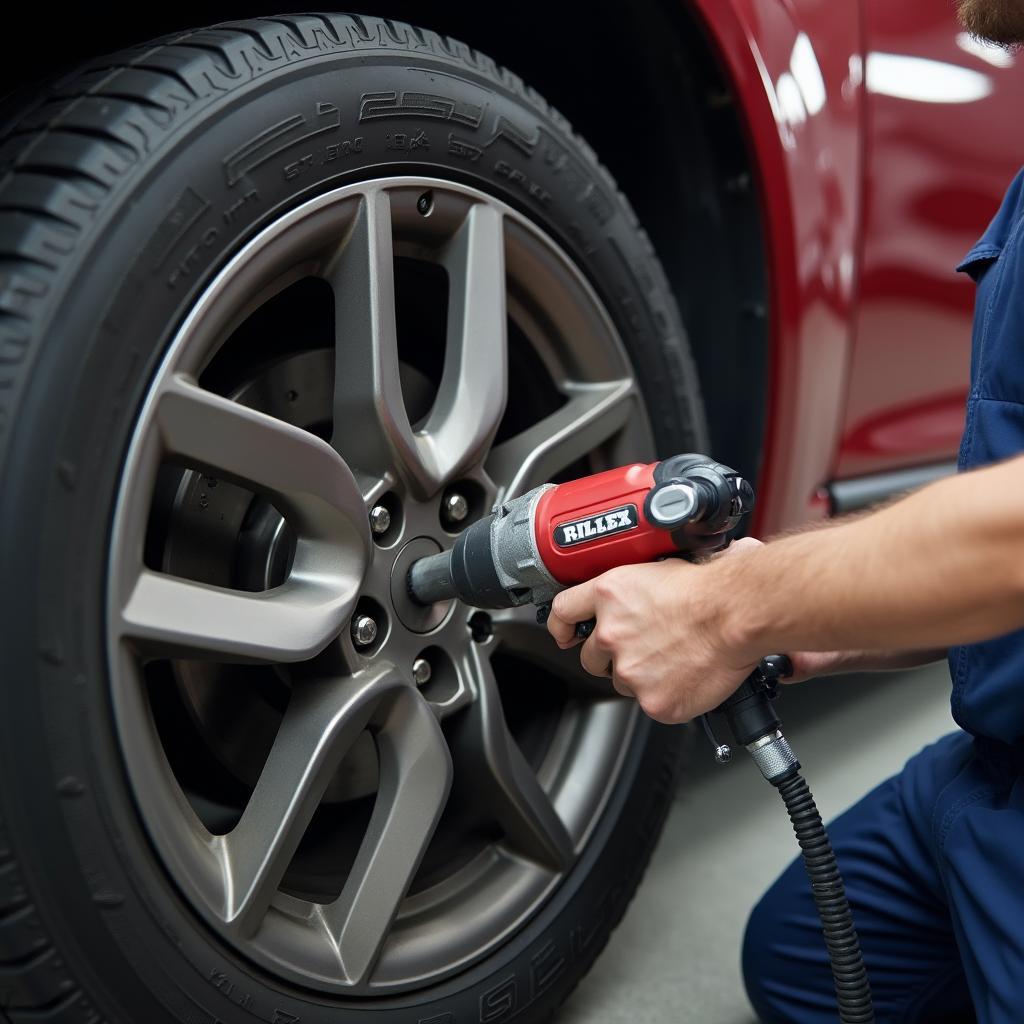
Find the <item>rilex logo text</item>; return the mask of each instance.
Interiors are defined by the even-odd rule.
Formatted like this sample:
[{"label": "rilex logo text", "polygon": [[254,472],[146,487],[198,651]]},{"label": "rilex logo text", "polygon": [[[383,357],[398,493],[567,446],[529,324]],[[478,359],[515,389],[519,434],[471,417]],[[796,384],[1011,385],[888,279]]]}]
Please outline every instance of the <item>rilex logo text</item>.
[{"label": "rilex logo text", "polygon": [[636,506],[631,504],[556,526],[554,530],[554,541],[560,547],[569,547],[599,537],[635,529],[639,525]]}]

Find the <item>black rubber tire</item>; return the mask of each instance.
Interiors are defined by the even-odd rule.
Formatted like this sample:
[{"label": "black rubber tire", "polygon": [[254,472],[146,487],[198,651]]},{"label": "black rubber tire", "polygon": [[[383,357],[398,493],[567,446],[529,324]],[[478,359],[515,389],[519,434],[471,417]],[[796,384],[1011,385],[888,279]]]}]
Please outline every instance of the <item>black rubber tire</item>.
[{"label": "black rubber tire", "polygon": [[[246,238],[296,202],[351,180],[404,171],[447,177],[488,190],[541,223],[576,259],[608,306],[634,361],[662,452],[702,448],[706,437],[693,367],[674,301],[649,244],[616,186],[564,120],[516,77],[460,43],[392,21],[333,15],[254,20],[169,38],[87,64],[7,123],[0,141],[0,636],[2,659],[0,742],[0,1019],[55,1022],[382,1022],[540,1021],[548,1017],[594,960],[638,884],[672,797],[682,736],[646,721],[626,760],[620,785],[580,862],[544,908],[501,949],[454,978],[400,998],[345,1003],[291,987],[242,960],[210,932],[177,894],[148,843],[131,800],[111,720],[104,641],[104,582],[113,504],[127,440],[156,363],[195,294]],[[233,153],[289,116],[302,126],[261,149],[258,141],[243,165]],[[373,119],[367,93],[398,116]],[[412,137],[430,143],[409,151]]]}]

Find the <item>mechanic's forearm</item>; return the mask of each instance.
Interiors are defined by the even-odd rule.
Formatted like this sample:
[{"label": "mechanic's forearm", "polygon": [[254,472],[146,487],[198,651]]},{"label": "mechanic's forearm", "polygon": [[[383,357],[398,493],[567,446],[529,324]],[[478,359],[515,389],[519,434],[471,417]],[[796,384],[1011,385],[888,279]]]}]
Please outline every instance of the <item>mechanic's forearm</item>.
[{"label": "mechanic's forearm", "polygon": [[815,651],[790,649],[786,652],[791,660],[793,671],[786,681],[796,683],[817,677],[855,673],[873,673],[911,669],[946,658],[947,649],[939,649],[915,651],[877,651],[869,650]]},{"label": "mechanic's forearm", "polygon": [[948,647],[911,650],[877,651],[870,650],[857,652],[857,661],[865,670],[878,672],[891,671],[902,671],[927,665],[947,658]]},{"label": "mechanic's forearm", "polygon": [[1024,459],[1019,459],[936,482],[875,514],[823,530],[784,537],[735,560],[718,559],[706,568],[718,575],[711,590],[721,598],[714,614],[723,616],[722,633],[741,650],[755,656],[757,651],[862,649],[879,650],[939,648],[1000,635],[1024,625]]}]

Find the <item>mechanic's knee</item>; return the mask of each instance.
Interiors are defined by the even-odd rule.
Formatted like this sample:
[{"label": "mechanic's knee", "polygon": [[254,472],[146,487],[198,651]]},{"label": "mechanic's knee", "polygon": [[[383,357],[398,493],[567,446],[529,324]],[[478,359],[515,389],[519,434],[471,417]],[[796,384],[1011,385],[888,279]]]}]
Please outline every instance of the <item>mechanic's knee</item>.
[{"label": "mechanic's knee", "polygon": [[768,907],[770,892],[762,898],[751,913],[746,926],[742,949],[742,972],[748,998],[759,1019],[766,1023],[784,1020],[776,999],[770,991],[770,980],[777,965],[773,952],[774,941],[777,937],[773,928],[775,916]]},{"label": "mechanic's knee", "polygon": [[747,995],[762,1024],[817,1024],[835,1019],[835,994],[816,914],[801,864],[795,861],[771,886],[750,914],[743,942],[742,967]]}]

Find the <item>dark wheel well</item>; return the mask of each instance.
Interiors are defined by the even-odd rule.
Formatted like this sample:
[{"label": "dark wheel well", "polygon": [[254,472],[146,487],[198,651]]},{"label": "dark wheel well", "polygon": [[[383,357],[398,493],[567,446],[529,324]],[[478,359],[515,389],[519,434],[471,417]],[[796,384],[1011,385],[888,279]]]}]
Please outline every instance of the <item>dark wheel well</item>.
[{"label": "dark wheel well", "polygon": [[[583,15],[578,5],[523,0],[512,10],[444,0],[426,7],[411,0],[359,0],[342,8],[422,24],[476,46],[520,75],[573,123],[617,180],[653,242],[677,298],[697,362],[716,456],[756,479],[764,430],[768,359],[767,291],[761,216],[754,184],[755,169],[738,105],[698,19],[681,0],[636,0],[625,8],[611,0],[594,0]],[[0,73],[0,94],[10,94],[11,106],[31,101],[38,82],[89,57],[169,33],[223,20],[324,7],[306,0],[239,0],[232,2],[145,4],[126,17],[113,5],[70,6],[54,14],[47,27],[47,46],[33,51],[31,63],[6,65]],[[15,10],[11,38],[31,38],[39,18],[23,6]]]}]

